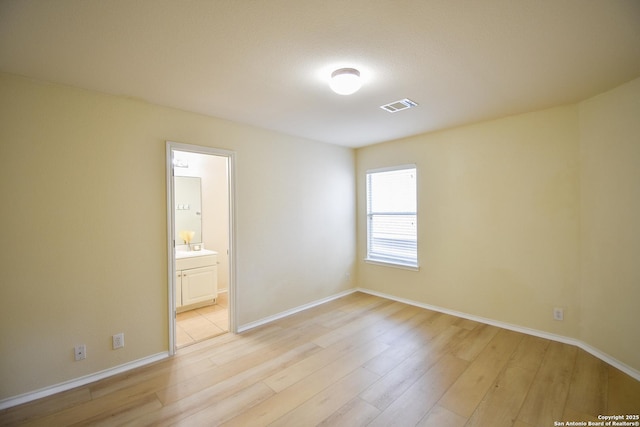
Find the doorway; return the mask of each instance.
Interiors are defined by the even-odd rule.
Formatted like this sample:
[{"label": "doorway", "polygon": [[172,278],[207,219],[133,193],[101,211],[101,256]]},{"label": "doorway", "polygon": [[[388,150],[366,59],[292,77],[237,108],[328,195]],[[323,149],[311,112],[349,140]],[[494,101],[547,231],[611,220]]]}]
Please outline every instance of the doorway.
[{"label": "doorway", "polygon": [[183,347],[230,331],[235,332],[234,264],[233,247],[234,153],[226,150],[183,144],[167,141],[167,195],[169,275],[169,341],[171,354]]}]

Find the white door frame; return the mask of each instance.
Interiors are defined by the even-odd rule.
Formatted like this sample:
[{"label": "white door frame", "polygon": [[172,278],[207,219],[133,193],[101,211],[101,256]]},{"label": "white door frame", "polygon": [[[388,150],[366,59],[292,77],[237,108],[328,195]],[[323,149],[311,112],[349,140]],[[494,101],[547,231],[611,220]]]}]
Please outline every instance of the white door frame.
[{"label": "white door frame", "polygon": [[167,199],[167,245],[168,267],[169,341],[169,355],[174,355],[176,351],[176,310],[175,277],[176,272],[175,259],[175,243],[174,206],[175,202],[173,175],[174,168],[173,161],[173,151],[183,151],[224,157],[228,158],[229,222],[229,281],[228,290],[229,332],[237,334],[236,309],[236,301],[235,234],[235,152],[227,150],[193,145],[170,141],[166,141],[166,177]]}]

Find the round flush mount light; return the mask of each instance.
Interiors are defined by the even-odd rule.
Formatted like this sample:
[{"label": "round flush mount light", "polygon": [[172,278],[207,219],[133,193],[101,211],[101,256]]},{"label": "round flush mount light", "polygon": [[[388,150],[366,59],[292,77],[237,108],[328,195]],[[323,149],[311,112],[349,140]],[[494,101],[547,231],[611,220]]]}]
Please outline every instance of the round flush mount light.
[{"label": "round flush mount light", "polygon": [[349,95],[354,93],[359,90],[362,84],[360,78],[360,73],[357,69],[351,68],[342,68],[334,71],[331,75],[330,86],[333,91],[341,95]]}]

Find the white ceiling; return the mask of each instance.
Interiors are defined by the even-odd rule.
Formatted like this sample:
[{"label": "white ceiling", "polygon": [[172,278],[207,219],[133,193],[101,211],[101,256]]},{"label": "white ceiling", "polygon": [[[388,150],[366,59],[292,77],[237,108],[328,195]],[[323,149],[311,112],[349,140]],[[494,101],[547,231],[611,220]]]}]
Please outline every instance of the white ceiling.
[{"label": "white ceiling", "polygon": [[[448,127],[580,101],[640,76],[640,0],[185,0],[0,0],[0,70],[7,72],[98,91],[144,99],[150,102],[236,121],[328,143],[357,147]],[[350,97],[331,93],[326,82],[332,70],[342,67],[358,67],[365,82],[361,90]],[[419,107],[392,114],[378,106],[407,97],[419,103]]]}]

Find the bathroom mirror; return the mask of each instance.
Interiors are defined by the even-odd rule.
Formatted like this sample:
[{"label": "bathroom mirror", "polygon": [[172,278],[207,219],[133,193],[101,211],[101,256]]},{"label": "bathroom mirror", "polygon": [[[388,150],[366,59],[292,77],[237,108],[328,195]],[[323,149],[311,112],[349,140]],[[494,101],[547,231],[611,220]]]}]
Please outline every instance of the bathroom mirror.
[{"label": "bathroom mirror", "polygon": [[176,245],[194,244],[198,244],[202,243],[201,181],[201,177],[190,177],[174,176],[175,220],[175,237]]}]

